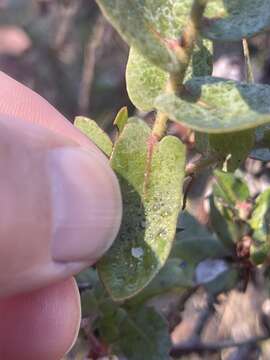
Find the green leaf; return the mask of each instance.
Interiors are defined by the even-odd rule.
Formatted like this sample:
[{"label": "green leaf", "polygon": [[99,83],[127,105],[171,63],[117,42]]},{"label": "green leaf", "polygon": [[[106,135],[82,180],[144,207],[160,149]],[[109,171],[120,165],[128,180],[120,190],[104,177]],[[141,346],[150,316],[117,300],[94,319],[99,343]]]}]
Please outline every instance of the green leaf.
[{"label": "green leaf", "polygon": [[117,126],[117,127],[120,134],[123,130],[128,120],[128,111],[127,107],[122,107],[117,114],[113,124]]},{"label": "green leaf", "polygon": [[188,262],[188,264],[196,264],[201,261],[208,258],[221,258],[228,255],[228,251],[222,244],[214,235],[210,233],[206,227],[202,225],[191,215],[185,211],[180,215],[180,231],[177,232],[171,254],[172,257],[177,257],[183,260]]},{"label": "green leaf", "polygon": [[263,264],[265,261],[269,259],[270,249],[270,243],[265,241],[259,241],[257,240],[251,247],[251,255],[250,255],[252,262],[256,264],[257,265]]},{"label": "green leaf", "polygon": [[263,234],[263,237],[268,235],[270,229],[270,225],[268,222],[268,218],[270,215],[270,189],[267,189],[261,194],[257,197],[254,209],[250,220],[250,224],[253,230],[261,230]]},{"label": "green leaf", "polygon": [[268,257],[270,253],[270,189],[267,189],[257,198],[252,216],[249,223],[254,231],[252,237],[254,241],[251,251],[251,258],[256,264],[260,264],[264,262]]},{"label": "green leaf", "polygon": [[227,262],[219,259],[215,260],[210,259],[206,259],[198,264],[195,271],[195,277],[197,284],[204,286],[209,293],[215,296],[222,292],[222,293],[231,290],[236,284],[239,279],[239,273],[235,267],[231,265]]},{"label": "green leaf", "polygon": [[98,303],[93,290],[87,290],[81,293],[81,304],[82,318],[84,318],[93,315],[91,316],[96,316],[98,311]]},{"label": "green leaf", "polygon": [[79,116],[75,118],[75,120],[74,125],[79,129],[87,136],[88,136],[91,141],[95,143],[99,149],[103,151],[108,157],[110,157],[112,150],[113,147],[112,142],[109,137],[97,124],[94,120],[88,119],[89,118]]},{"label": "green leaf", "polygon": [[208,258],[222,258],[229,254],[229,253],[218,239],[211,235],[208,237],[200,237],[180,238],[176,237],[176,242],[174,246],[172,251],[173,255],[181,258],[186,261],[190,264],[196,264],[201,261]]},{"label": "green leaf", "polygon": [[127,89],[129,97],[133,104],[139,109],[143,111],[151,111],[153,108],[153,104],[156,97],[164,92],[167,81],[169,77],[169,74],[158,67],[152,64],[142,55],[135,49],[131,47],[130,51],[126,71],[126,77]]},{"label": "green leaf", "polygon": [[243,162],[252,152],[253,147],[255,142],[255,131],[248,129],[249,130],[238,131],[237,133],[215,134],[211,134],[195,131],[195,146],[196,150],[205,156],[211,156],[216,155],[218,159],[223,160],[222,167],[226,164],[226,167],[228,171],[232,172],[239,168]]},{"label": "green leaf", "polygon": [[183,1],[179,4],[175,3],[170,0],[96,0],[104,14],[129,45],[135,48],[147,58],[152,63],[166,71],[173,72],[178,70],[180,65],[175,54],[168,44],[168,38],[174,40],[178,39],[180,35],[180,23],[187,19],[181,15],[183,10],[186,15],[187,10],[191,5],[191,0],[187,0]]},{"label": "green leaf", "polygon": [[[93,297],[95,297],[95,298],[98,303],[103,301],[108,298],[108,295],[103,286],[98,276],[96,269],[95,269],[91,267],[79,273],[76,277],[76,281],[79,288],[80,289],[82,289],[83,293],[85,292],[89,294]],[[86,302],[88,301],[87,297],[84,301]]]},{"label": "green leaf", "polygon": [[126,357],[130,360],[162,360],[169,359],[169,352],[171,348],[171,342],[167,324],[163,317],[152,308],[143,307],[126,317],[123,321],[120,333],[119,346]]},{"label": "green leaf", "polygon": [[158,96],[155,101],[155,105],[158,110],[168,115],[171,120],[182,123],[195,130],[208,133],[229,133],[256,127],[262,124],[270,122],[270,85],[238,83],[234,81],[221,78],[209,77],[199,77],[190,80],[185,84],[186,92],[181,98],[173,94],[166,94]]},{"label": "green leaf", "polygon": [[165,263],[169,255],[175,234],[177,219],[181,204],[182,194],[181,188],[184,176],[185,152],[185,147],[178,139],[172,136],[165,137],[154,147],[153,155],[146,193],[144,184],[147,159],[147,142],[151,132],[149,127],[141,120],[133,118],[126,125],[116,144],[112,155],[111,164],[118,176],[122,192],[124,210],[122,224],[119,235],[111,248],[98,264],[98,271],[105,286],[113,299],[122,300],[133,296],[144,288],[154,277]]},{"label": "green leaf", "polygon": [[[154,107],[154,101],[156,97],[165,92],[166,85],[169,78],[169,74],[150,62],[134,48],[131,47],[126,72],[126,76],[127,88],[130,99],[137,108],[143,111],[151,111]],[[191,62],[187,71],[186,80],[192,76],[200,76],[211,75],[212,71],[212,43],[204,41],[201,45],[196,45]]]},{"label": "green leaf", "polygon": [[242,179],[233,175],[232,173],[223,172],[223,171],[216,170],[214,173],[216,179],[216,183],[214,187],[214,195],[220,198],[228,205],[234,208],[237,203],[241,201],[247,201],[250,196],[249,190],[246,182]]},{"label": "green leaf", "polygon": [[84,287],[94,288],[98,285],[99,281],[97,273],[93,268],[86,268],[88,269],[84,270],[77,275],[76,276],[76,281],[79,287]]},{"label": "green leaf", "polygon": [[215,279],[204,285],[204,286],[208,292],[215,296],[221,293],[223,293],[229,291],[234,288],[237,283],[239,280],[239,273],[236,269],[232,267],[222,273]]},{"label": "green leaf", "polygon": [[250,152],[254,145],[255,138],[255,134],[254,130],[244,130],[236,133],[220,134],[209,134],[209,144],[211,152],[215,152],[220,158],[230,158],[226,162],[227,166],[227,170],[232,172],[239,168]]},{"label": "green leaf", "polygon": [[207,228],[203,225],[197,221],[198,220],[187,211],[186,210],[182,212],[181,213],[179,217],[177,239],[180,235],[181,238],[188,237],[188,238],[195,237],[207,237],[211,235]]},{"label": "green leaf", "polygon": [[[120,333],[123,320],[127,315],[125,310],[118,306],[110,300],[108,300],[103,302],[100,306],[99,311],[100,311],[100,315],[94,324],[95,329],[99,329],[98,330],[103,341],[104,341],[109,345],[116,343],[120,337]],[[119,353],[120,349],[115,347],[114,351]]]},{"label": "green leaf", "polygon": [[128,306],[137,306],[142,303],[144,303],[148,300],[152,298],[165,293],[174,292],[181,293],[195,285],[193,279],[194,271],[194,267],[186,263],[179,259],[171,258],[167,262],[155,278],[149,283],[147,287],[143,289],[140,293],[127,302]]},{"label": "green leaf", "polygon": [[238,234],[239,234],[237,225],[232,221],[228,220],[219,210],[215,203],[215,199],[212,195],[209,200],[210,206],[210,218],[213,231],[214,231],[220,240],[224,245],[227,248],[232,250],[234,248],[234,244],[238,239]]},{"label": "green leaf", "polygon": [[148,307],[141,307],[129,312],[122,308],[118,308],[109,304],[103,310],[103,314],[97,325],[102,339],[106,342],[111,345],[112,352],[118,355],[123,355],[130,360],[164,360],[169,358],[169,351],[171,347],[171,343],[167,324],[161,315],[152,308]]},{"label": "green leaf", "polygon": [[214,198],[210,198],[210,216],[213,229],[225,246],[232,250],[234,248],[233,244],[237,243],[242,238],[243,234],[249,232],[249,227],[243,219],[246,219],[248,208],[249,210],[249,203],[250,195],[248,187],[246,183],[243,179],[232,174],[216,170],[214,174],[216,179],[213,189]]},{"label": "green leaf", "polygon": [[210,39],[221,41],[227,41],[229,40],[234,41],[253,36],[270,26],[269,0],[214,0],[214,1],[210,1],[205,14],[206,18],[204,22],[203,30],[203,34]]},{"label": "green leaf", "polygon": [[195,46],[192,56],[191,61],[187,70],[185,80],[189,80],[187,79],[194,77],[207,76],[212,74],[213,68],[213,43],[210,41],[204,40],[200,40]]}]

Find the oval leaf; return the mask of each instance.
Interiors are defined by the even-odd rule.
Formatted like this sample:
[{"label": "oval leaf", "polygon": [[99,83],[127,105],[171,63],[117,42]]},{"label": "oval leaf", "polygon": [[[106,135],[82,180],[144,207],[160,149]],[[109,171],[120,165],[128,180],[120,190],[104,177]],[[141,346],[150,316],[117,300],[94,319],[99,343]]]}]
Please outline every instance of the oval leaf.
[{"label": "oval leaf", "polygon": [[180,228],[176,235],[174,244],[171,253],[171,257],[177,257],[191,264],[196,264],[201,261],[208,258],[221,258],[228,255],[228,251],[223,245],[221,241],[216,237],[208,231],[207,227],[199,223],[192,215],[185,211],[181,213],[180,219]]},{"label": "oval leaf", "polygon": [[144,306],[129,312],[122,308],[113,308],[113,307],[103,310],[102,316],[98,321],[98,329],[102,339],[108,344],[110,344],[114,354],[125,355],[125,358],[131,360],[163,360],[169,358],[169,351],[171,347],[168,325],[161,315],[154,309]]},{"label": "oval leaf", "polygon": [[237,225],[222,214],[216,205],[215,200],[213,196],[211,196],[209,200],[210,210],[210,218],[211,226],[214,232],[215,232],[219,239],[226,248],[230,250],[234,249],[234,243],[236,243],[239,237],[239,231]]},{"label": "oval leaf", "polygon": [[240,131],[236,133],[220,134],[209,134],[209,141],[210,151],[215,153],[222,159],[226,159],[227,170],[232,172],[239,168],[243,162],[249,154],[254,145],[255,139],[255,131],[248,129],[249,130]]},{"label": "oval leaf", "polygon": [[247,130],[222,134],[212,134],[202,133],[195,130],[195,147],[197,151],[205,156],[211,156],[215,155],[219,159],[222,168],[226,163],[226,169],[231,172],[232,172],[239,168],[248,155],[250,155],[253,147],[255,143],[255,130],[251,129]]},{"label": "oval leaf", "polygon": [[146,195],[144,193],[144,182],[147,159],[147,141],[150,135],[150,129],[142,120],[132,119],[125,127],[116,144],[111,159],[111,164],[118,176],[121,185],[124,209],[122,225],[118,237],[111,248],[98,264],[98,271],[105,286],[113,299],[120,300],[132,297],[146,286],[163,266],[169,255],[175,234],[177,220],[181,202],[182,193],[181,188],[184,176],[185,150],[184,146],[177,138],[170,136],[166,137],[154,147],[153,154]]},{"label": "oval leaf", "polygon": [[120,134],[123,130],[128,120],[128,111],[127,107],[122,107],[119,111],[116,116],[113,124],[118,127],[118,131]]},{"label": "oval leaf", "polygon": [[157,276],[150,282],[146,288],[128,302],[128,306],[137,306],[157,296],[167,293],[172,292],[177,293],[181,293],[191,288],[195,285],[193,280],[195,267],[182,261],[178,258],[170,258],[166,263]]},{"label": "oval leaf", "polygon": [[80,130],[101,150],[109,157],[111,156],[112,150],[113,147],[112,142],[108,135],[102,130],[94,120],[89,119],[85,117],[80,116],[75,118],[74,125]]},{"label": "oval leaf", "polygon": [[171,120],[182,123],[191,128],[200,131],[208,133],[225,133],[253,128],[266,123],[270,122],[270,85],[238,83],[234,81],[221,78],[209,77],[199,77],[191,80],[185,84],[186,92],[181,98],[173,94],[167,94],[159,96],[155,101],[155,105],[158,110],[168,115]]},{"label": "oval leaf", "polygon": [[[130,99],[137,108],[143,111],[151,111],[154,107],[154,101],[156,97],[165,92],[166,84],[170,75],[150,62],[134,48],[131,47],[126,72],[126,76],[127,88]],[[211,75],[212,71],[212,43],[205,41],[200,45],[196,45],[191,62],[186,74],[186,79],[188,79],[192,76],[202,76]]]},{"label": "oval leaf", "polygon": [[252,246],[251,253],[251,257],[253,261],[257,264],[261,264],[269,257],[270,251],[270,188],[261,194],[256,200],[255,207],[251,218],[249,222],[253,230],[253,238],[254,242]]},{"label": "oval leaf", "polygon": [[121,349],[126,356],[127,359],[134,360],[160,360],[169,359],[169,353],[171,346],[169,331],[167,322],[154,308],[146,307],[139,307],[134,313],[130,313],[128,318],[127,316],[122,324],[122,327],[120,332],[119,345]]},{"label": "oval leaf", "polygon": [[253,36],[263,30],[270,26],[269,0],[217,0],[213,1],[210,1],[205,14],[206,16],[203,27],[203,34],[207,37],[213,40],[217,40],[221,41],[230,40],[234,41]]},{"label": "oval leaf", "polygon": [[135,49],[131,47],[130,51],[126,71],[126,81],[128,94],[130,99],[135,106],[139,109],[146,112],[152,110],[155,98],[164,92],[169,75],[167,72],[152,64],[142,55]]},{"label": "oval leaf", "polygon": [[226,292],[232,290],[236,285],[239,281],[240,277],[239,271],[235,268],[234,267],[230,267],[219,275],[213,280],[205,284],[204,285],[204,286],[208,293],[212,294],[213,296],[217,296],[218,294]]},{"label": "oval leaf", "polygon": [[186,261],[190,264],[196,264],[199,262],[208,258],[222,258],[229,254],[222,244],[216,237],[209,235],[209,237],[196,237],[184,238],[178,237],[172,251],[173,252],[173,256],[178,257]]},{"label": "oval leaf", "polygon": [[135,48],[146,56],[150,62],[160,67],[166,71],[177,71],[179,68],[179,63],[174,53],[168,45],[167,38],[178,39],[180,35],[180,30],[179,21],[184,20],[181,16],[177,18],[177,14],[181,14],[181,11],[191,5],[192,1],[188,0],[182,1],[181,4],[176,4],[171,0],[115,0],[96,0],[104,14],[118,31],[129,45]]},{"label": "oval leaf", "polygon": [[243,202],[248,200],[250,196],[249,189],[246,182],[241,178],[235,176],[231,173],[224,172],[217,170],[213,173],[215,174],[216,183],[214,186],[214,195],[219,198],[223,200],[224,204],[226,204],[234,209],[238,202]]}]

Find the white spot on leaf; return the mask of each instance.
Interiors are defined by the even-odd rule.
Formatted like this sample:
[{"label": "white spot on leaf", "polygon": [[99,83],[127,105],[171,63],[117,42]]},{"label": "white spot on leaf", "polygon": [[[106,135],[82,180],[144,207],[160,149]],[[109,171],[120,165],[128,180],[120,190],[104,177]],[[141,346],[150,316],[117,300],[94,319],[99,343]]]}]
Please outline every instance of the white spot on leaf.
[{"label": "white spot on leaf", "polygon": [[137,248],[132,248],[131,251],[133,257],[139,259],[144,255],[144,250],[140,247],[135,247]]}]

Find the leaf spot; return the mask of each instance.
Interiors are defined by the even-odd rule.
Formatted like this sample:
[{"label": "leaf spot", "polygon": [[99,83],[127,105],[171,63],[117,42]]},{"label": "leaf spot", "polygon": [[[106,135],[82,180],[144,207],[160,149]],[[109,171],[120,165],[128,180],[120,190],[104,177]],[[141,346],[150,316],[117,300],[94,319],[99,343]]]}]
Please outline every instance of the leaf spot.
[{"label": "leaf spot", "polygon": [[137,248],[132,248],[131,251],[132,256],[135,258],[140,259],[144,254],[144,250],[140,247],[135,247]]}]

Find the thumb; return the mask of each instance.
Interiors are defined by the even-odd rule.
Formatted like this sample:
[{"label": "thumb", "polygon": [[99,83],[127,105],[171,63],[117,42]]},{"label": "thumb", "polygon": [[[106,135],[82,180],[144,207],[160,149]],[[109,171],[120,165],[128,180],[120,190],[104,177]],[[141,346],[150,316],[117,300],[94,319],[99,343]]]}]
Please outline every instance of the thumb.
[{"label": "thumb", "polygon": [[56,134],[45,128],[17,119],[12,119],[2,116],[0,120],[0,215],[0,296],[5,296],[38,288],[66,278],[92,264],[109,248],[118,231],[121,218],[121,199],[119,187],[116,178],[103,154],[91,149],[83,149],[74,141]]}]

